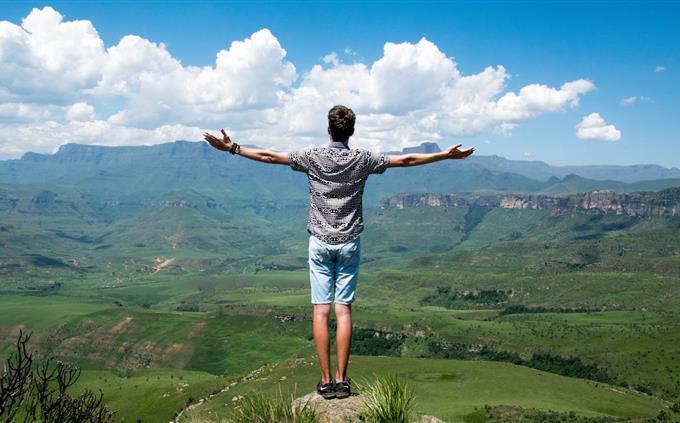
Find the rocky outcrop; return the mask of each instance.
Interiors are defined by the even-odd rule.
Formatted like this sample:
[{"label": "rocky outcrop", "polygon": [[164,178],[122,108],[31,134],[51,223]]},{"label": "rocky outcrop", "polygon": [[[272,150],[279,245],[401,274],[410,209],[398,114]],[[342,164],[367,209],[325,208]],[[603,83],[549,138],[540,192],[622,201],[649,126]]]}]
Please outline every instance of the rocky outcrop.
[{"label": "rocky outcrop", "polygon": [[326,400],[315,392],[294,400],[292,405],[293,409],[308,408],[314,409],[319,417],[321,422],[326,423],[343,423],[358,420],[361,409],[363,405],[363,401],[361,395],[353,395],[348,398],[341,399]]},{"label": "rocky outcrop", "polygon": [[424,206],[437,207],[446,207],[477,206],[495,208],[545,210],[556,216],[571,213],[607,214],[624,215],[639,217],[667,217],[680,216],[680,187],[667,189],[659,192],[637,192],[625,194],[621,194],[610,191],[595,191],[586,193],[564,196],[557,196],[526,194],[472,195],[446,194],[401,194],[381,200],[380,208],[403,208]]},{"label": "rocky outcrop", "polygon": [[[361,421],[360,416],[363,406],[363,398],[360,394],[356,394],[344,399],[326,400],[315,392],[293,400],[292,405],[293,409],[308,408],[314,409],[322,423],[338,423],[357,422]],[[433,416],[425,415],[420,417],[419,423],[443,423],[443,421]]]}]

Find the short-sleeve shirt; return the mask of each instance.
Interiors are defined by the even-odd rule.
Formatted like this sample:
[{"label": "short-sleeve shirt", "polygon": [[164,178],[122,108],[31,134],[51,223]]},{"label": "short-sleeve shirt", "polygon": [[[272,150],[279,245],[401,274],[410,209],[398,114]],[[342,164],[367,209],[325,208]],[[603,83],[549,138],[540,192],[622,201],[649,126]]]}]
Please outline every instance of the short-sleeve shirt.
[{"label": "short-sleeve shirt", "polygon": [[351,149],[345,144],[338,142],[332,142],[327,146],[309,148],[289,153],[289,164],[293,170],[307,173],[309,183],[310,203],[307,231],[327,244],[339,244],[349,242],[357,238],[363,229],[362,198],[366,181],[370,174],[384,172],[389,162],[388,156],[365,149]]}]

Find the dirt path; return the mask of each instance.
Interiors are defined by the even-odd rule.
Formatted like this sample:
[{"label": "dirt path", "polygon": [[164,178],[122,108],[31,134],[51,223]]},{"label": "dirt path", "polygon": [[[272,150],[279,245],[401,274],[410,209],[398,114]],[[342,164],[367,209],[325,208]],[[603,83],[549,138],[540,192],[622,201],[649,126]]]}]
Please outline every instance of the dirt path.
[{"label": "dirt path", "polygon": [[247,382],[259,378],[269,366],[270,372],[273,367],[271,364],[266,364],[252,371],[247,375],[236,381],[232,382],[224,387],[219,391],[212,393],[205,397],[201,398],[197,401],[181,409],[177,416],[169,423],[179,423],[182,416],[187,412],[193,410],[206,402],[216,396],[227,392],[236,386],[241,382]]}]

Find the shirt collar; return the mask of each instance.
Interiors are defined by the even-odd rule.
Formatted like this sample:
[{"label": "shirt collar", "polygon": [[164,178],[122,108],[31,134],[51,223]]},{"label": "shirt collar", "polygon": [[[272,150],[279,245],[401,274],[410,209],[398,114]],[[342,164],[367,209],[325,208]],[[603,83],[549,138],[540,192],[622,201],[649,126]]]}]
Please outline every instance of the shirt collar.
[{"label": "shirt collar", "polygon": [[330,148],[349,149],[349,147],[346,143],[335,141],[330,141],[329,145],[329,149]]}]

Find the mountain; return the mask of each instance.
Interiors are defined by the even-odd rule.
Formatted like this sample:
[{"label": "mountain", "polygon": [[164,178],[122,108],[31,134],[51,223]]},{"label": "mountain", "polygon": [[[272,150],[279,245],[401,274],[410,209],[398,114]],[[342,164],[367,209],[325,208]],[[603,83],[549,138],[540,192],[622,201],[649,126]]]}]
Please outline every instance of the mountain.
[{"label": "mountain", "polygon": [[[612,180],[629,183],[643,181],[661,179],[680,179],[680,168],[667,168],[654,164],[624,165],[594,165],[572,166],[553,166],[541,161],[534,161],[512,160],[494,155],[489,156],[473,155],[465,161],[464,167],[483,168],[495,173],[512,173],[521,175],[541,181],[546,181],[552,178],[564,178],[571,175],[579,176],[585,179],[604,180]],[[426,153],[441,151],[438,144],[430,142],[424,142],[418,146],[405,148],[401,151],[390,151],[389,154]]]},{"label": "mountain", "polygon": [[[287,204],[304,205],[308,193],[304,175],[291,171],[285,166],[271,166],[246,160],[217,151],[204,142],[177,141],[153,146],[113,147],[73,144],[65,144],[54,154],[27,153],[21,159],[0,161],[0,183],[11,186],[60,187],[77,191],[86,197],[124,202],[158,199],[168,192],[193,190],[230,206],[241,207],[245,203],[273,204],[277,207]],[[378,199],[404,192],[454,193],[459,192],[504,192],[564,194],[606,189],[619,192],[652,191],[680,185],[680,170],[657,167],[553,167],[541,162],[513,161],[494,156],[473,156],[465,160],[444,161],[421,167],[389,169],[388,176],[373,175],[366,189],[366,208],[376,207]],[[398,153],[425,151],[430,152],[440,149],[435,143],[424,143],[419,146],[402,150]],[[606,180],[589,178],[575,172],[602,177],[613,171],[618,178]],[[654,176],[675,176],[666,179],[638,180]]]},{"label": "mountain", "polygon": [[571,174],[580,176],[584,178],[599,180],[615,180],[627,183],[648,180],[661,179],[680,178],[680,168],[666,168],[653,164],[644,164],[623,166],[619,165],[595,165],[573,166],[553,166],[541,161],[529,161],[511,160],[496,156],[473,156],[468,160],[475,165],[497,172],[510,172],[520,174],[535,179],[544,181],[552,177],[563,178]]}]

